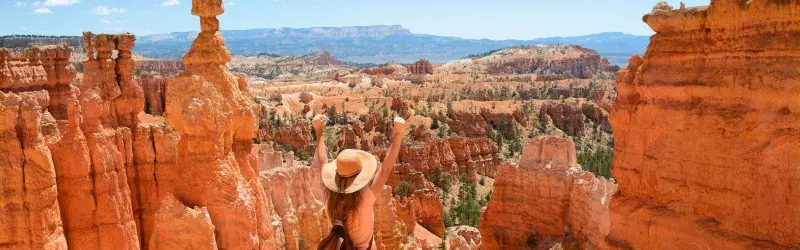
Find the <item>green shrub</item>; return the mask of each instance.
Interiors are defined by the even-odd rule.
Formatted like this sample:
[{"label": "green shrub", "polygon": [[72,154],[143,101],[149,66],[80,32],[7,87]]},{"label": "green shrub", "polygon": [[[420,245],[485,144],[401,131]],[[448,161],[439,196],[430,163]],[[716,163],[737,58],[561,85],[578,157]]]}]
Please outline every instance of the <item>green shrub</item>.
[{"label": "green shrub", "polygon": [[411,188],[409,183],[404,181],[402,181],[395,187],[394,192],[395,194],[401,198],[406,198],[411,196]]}]

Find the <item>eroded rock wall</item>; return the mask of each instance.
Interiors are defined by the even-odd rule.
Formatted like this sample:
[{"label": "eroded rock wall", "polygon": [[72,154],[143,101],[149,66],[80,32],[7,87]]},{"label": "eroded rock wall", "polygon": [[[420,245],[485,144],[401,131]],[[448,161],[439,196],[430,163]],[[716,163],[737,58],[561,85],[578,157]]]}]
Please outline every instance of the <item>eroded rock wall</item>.
[{"label": "eroded rock wall", "polygon": [[166,82],[166,78],[159,74],[144,72],[139,76],[139,81],[143,89],[145,99],[144,112],[153,115],[162,116],[165,109]]},{"label": "eroded rock wall", "polygon": [[634,248],[783,249],[800,247],[800,190],[797,184],[799,179],[800,149],[800,104],[797,100],[799,82],[797,52],[799,48],[800,8],[798,1],[750,1],[716,0],[706,7],[672,9],[667,3],[659,3],[643,20],[656,32],[643,58],[635,56],[630,60],[628,68],[618,75],[616,85],[619,95],[611,116],[611,123],[615,133],[615,148],[612,171],[620,184],[620,196],[611,203],[611,241],[617,247]]},{"label": "eroded rock wall", "polygon": [[612,195],[616,192],[617,186],[613,181],[595,177],[592,173],[582,170],[576,161],[575,146],[571,138],[539,137],[530,144],[524,146],[523,153],[518,166],[504,165],[499,168],[494,184],[494,193],[479,223],[483,247],[487,249],[514,249],[525,246],[533,242],[544,242],[562,240],[565,234],[573,236],[583,246],[589,248],[609,248],[604,240],[609,230],[608,206]]},{"label": "eroded rock wall", "polygon": [[40,126],[45,125],[53,129],[53,119],[46,110],[49,100],[46,91],[17,93],[0,93],[0,153],[0,187],[3,191],[0,203],[0,249],[66,249],[67,245],[61,216],[56,179],[56,172],[52,159],[50,150],[46,145],[44,131]]},{"label": "eroded rock wall", "polygon": [[260,176],[269,201],[270,211],[270,223],[274,229],[277,245],[287,249],[307,249],[317,245],[330,231],[330,224],[324,210],[324,205],[322,201],[322,188],[318,168],[310,168],[290,156],[286,157],[287,163],[282,163],[272,167],[268,170],[261,172]]},{"label": "eroded rock wall", "polygon": [[174,76],[178,74],[184,67],[183,62],[175,60],[137,60],[137,72],[143,73],[148,72],[154,72],[161,75],[170,76]]},{"label": "eroded rock wall", "polygon": [[[84,37],[87,49],[91,50],[85,63],[90,72],[75,80],[76,72],[68,60],[71,49],[64,45],[35,47],[20,51],[11,52],[4,50],[0,51],[2,65],[0,69],[1,89],[11,101],[15,95],[21,96],[20,109],[23,123],[17,123],[23,136],[22,147],[25,156],[36,163],[24,164],[37,171],[24,176],[34,185],[28,187],[31,198],[41,192],[47,192],[48,196],[37,198],[39,204],[27,206],[30,213],[36,213],[49,208],[48,215],[38,215],[40,222],[31,228],[48,227],[44,233],[50,235],[48,242],[57,242],[59,236],[52,236],[57,232],[65,238],[62,242],[74,249],[136,249],[140,247],[136,224],[131,211],[131,196],[126,169],[132,154],[132,139],[130,129],[137,122],[136,117],[141,90],[132,78],[134,63],[130,57],[133,46],[133,36],[128,34],[96,36],[88,32]],[[31,248],[53,248],[52,243],[41,245],[40,233],[35,232],[29,240]],[[119,52],[117,58],[112,58],[112,50]],[[51,199],[59,201],[56,206],[50,203]],[[45,185],[51,182],[57,185],[53,187]],[[52,174],[52,179],[44,177]]]}]

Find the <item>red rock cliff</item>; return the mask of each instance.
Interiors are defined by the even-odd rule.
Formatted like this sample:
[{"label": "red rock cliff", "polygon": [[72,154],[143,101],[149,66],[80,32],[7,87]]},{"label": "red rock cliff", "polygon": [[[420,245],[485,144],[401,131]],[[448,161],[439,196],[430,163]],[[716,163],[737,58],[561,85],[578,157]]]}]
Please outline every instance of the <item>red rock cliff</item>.
[{"label": "red rock cliff", "polygon": [[633,56],[627,69],[618,75],[616,85],[619,95],[611,116],[611,123],[615,133],[615,149],[612,170],[620,185],[620,196],[611,203],[611,243],[622,248],[699,249],[787,249],[800,247],[800,171],[800,104],[797,97],[800,87],[797,52],[800,47],[800,14],[798,1],[736,0],[715,0],[707,7],[673,9],[665,3],[659,3],[643,20],[655,31],[644,57]]}]

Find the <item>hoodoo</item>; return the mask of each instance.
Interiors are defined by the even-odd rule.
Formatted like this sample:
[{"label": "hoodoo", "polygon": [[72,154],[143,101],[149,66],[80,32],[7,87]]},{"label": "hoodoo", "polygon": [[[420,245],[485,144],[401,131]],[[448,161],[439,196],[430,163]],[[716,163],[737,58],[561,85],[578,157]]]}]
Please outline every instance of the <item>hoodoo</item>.
[{"label": "hoodoo", "polygon": [[540,246],[536,242],[553,242],[566,241],[565,236],[575,240],[583,248],[595,248],[604,249],[608,247],[604,239],[609,230],[608,206],[612,195],[617,191],[617,183],[582,170],[576,161],[575,145],[571,138],[549,137],[541,137],[533,140],[531,144],[525,146],[518,166],[505,165],[498,168],[494,194],[481,218],[479,225],[484,247],[488,249],[512,249],[522,246]]},{"label": "hoodoo", "polygon": [[[168,190],[187,207],[207,207],[215,232],[217,246],[224,249],[249,249],[274,247],[266,203],[266,195],[259,180],[257,158],[252,142],[257,129],[256,125],[255,104],[247,91],[244,79],[232,75],[225,64],[230,60],[230,54],[219,31],[219,22],[217,18],[224,10],[221,0],[193,0],[192,5],[192,14],[200,17],[201,31],[182,60],[187,70],[178,76],[167,80],[165,120],[181,136],[177,143],[177,166],[164,176],[158,176],[158,190]],[[156,221],[155,228],[176,223],[163,224]]]},{"label": "hoodoo", "polygon": [[643,58],[638,56],[631,58],[627,68],[619,73],[615,84],[619,94],[610,121],[615,133],[615,149],[612,170],[619,183],[620,193],[611,203],[611,233],[608,239],[616,247],[642,249],[760,249],[764,248],[783,249],[800,247],[800,172],[800,116],[798,58],[800,23],[799,1],[737,0],[715,0],[707,7],[674,9],[666,3],[659,3],[642,19],[656,32]]}]

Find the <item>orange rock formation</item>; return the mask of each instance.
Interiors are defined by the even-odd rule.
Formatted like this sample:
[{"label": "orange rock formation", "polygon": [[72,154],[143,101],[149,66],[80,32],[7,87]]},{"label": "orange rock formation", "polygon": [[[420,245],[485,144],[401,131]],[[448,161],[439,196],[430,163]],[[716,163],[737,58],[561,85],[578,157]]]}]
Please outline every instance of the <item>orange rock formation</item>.
[{"label": "orange rock formation", "polygon": [[5,249],[67,249],[67,243],[61,218],[56,179],[56,173],[50,150],[46,145],[44,131],[39,124],[45,124],[54,130],[54,120],[46,110],[49,100],[45,91],[27,92],[18,95],[13,93],[5,94],[0,91],[0,114],[3,118],[0,122],[0,152],[4,153],[0,161],[0,188],[4,191],[0,205],[0,245]]},{"label": "orange rock formation", "polygon": [[620,196],[611,203],[611,233],[609,239],[616,247],[646,249],[650,248],[675,249],[787,249],[800,247],[800,193],[797,167],[800,163],[800,139],[797,95],[800,78],[797,72],[797,50],[800,46],[797,36],[800,25],[800,4],[796,1],[765,1],[714,0],[706,7],[672,9],[667,3],[659,3],[643,19],[655,32],[644,58],[634,55],[626,69],[618,75],[616,85],[620,95],[612,113],[611,121],[615,134],[615,148],[612,170],[620,185]]},{"label": "orange rock formation", "polygon": [[206,207],[214,225],[217,245],[221,248],[236,249],[273,248],[274,244],[266,203],[267,197],[262,187],[258,174],[257,149],[253,148],[252,140],[256,133],[256,107],[247,91],[244,79],[236,77],[230,73],[225,65],[231,59],[219,31],[219,23],[216,17],[224,12],[221,0],[194,0],[191,13],[200,17],[201,31],[183,60],[187,72],[167,80],[165,120],[180,136],[178,141],[176,162],[178,167],[158,178],[158,189],[170,190],[171,194],[188,206]]},{"label": "orange rock formation", "polygon": [[459,226],[454,228],[448,228],[449,232],[447,236],[448,245],[450,249],[471,250],[475,250],[482,249],[482,237],[478,229],[472,227],[466,226]]},{"label": "orange rock formation", "polygon": [[504,165],[499,168],[494,184],[494,193],[479,223],[484,249],[508,249],[523,246],[535,239],[538,243],[563,239],[565,233],[575,238],[581,246],[588,248],[608,248],[605,238],[609,230],[608,205],[617,188],[615,183],[602,177],[596,178],[592,173],[582,170],[576,161],[575,146],[571,138],[538,137],[529,145],[525,145],[518,167]]},{"label": "orange rock formation", "polygon": [[433,74],[435,69],[434,70],[434,65],[427,60],[423,59],[420,59],[407,67],[409,73],[414,74]]},{"label": "orange rock formation", "polygon": [[184,67],[183,63],[181,61],[173,60],[156,60],[149,59],[145,60],[137,60],[137,72],[143,73],[148,72],[155,72],[162,75],[171,76],[177,75]]},{"label": "orange rock formation", "polygon": [[166,78],[158,74],[146,72],[140,74],[139,82],[143,89],[145,100],[144,112],[149,113],[147,114],[162,116],[165,108]]}]

